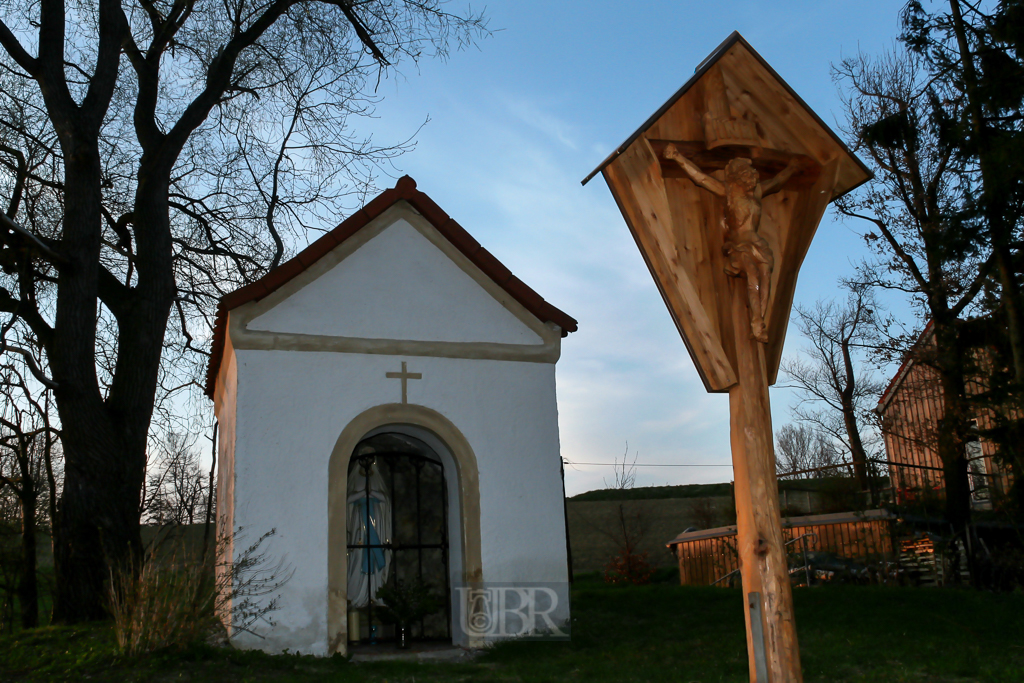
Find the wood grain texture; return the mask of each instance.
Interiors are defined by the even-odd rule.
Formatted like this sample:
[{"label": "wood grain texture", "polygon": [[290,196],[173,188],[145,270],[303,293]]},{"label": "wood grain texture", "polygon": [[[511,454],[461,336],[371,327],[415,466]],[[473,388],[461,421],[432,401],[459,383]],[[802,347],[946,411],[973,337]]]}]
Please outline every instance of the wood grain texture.
[{"label": "wood grain texture", "polygon": [[684,266],[687,256],[680,257],[664,183],[660,173],[660,162],[645,138],[641,137],[623,154],[605,169],[605,176],[638,243],[706,386],[712,391],[726,391],[736,380],[734,369],[722,345],[718,331],[709,318],[692,275]]},{"label": "wood grain texture", "polygon": [[[669,144],[673,145],[685,156],[706,173],[723,170],[729,161],[735,158],[750,158],[753,166],[758,171],[762,182],[770,179],[783,170],[794,157],[801,157],[809,161],[813,159],[809,156],[756,146],[749,143],[741,144],[720,145],[712,149],[707,148],[704,140],[675,140],[647,139],[651,146],[661,161],[661,173],[664,178],[688,178],[685,172],[675,163],[665,158],[664,151]],[[809,188],[817,181],[819,174],[818,167],[809,167],[796,174],[787,184],[788,188]]]},{"label": "wood grain texture", "polygon": [[[772,301],[769,308],[768,322],[769,342],[766,348],[766,364],[769,386],[776,382],[786,337],[799,270],[822,217],[833,195],[840,165],[837,157],[825,163],[818,178],[809,191],[798,193],[780,193],[773,198],[771,216],[773,222],[786,224],[776,253],[777,265],[773,278]],[[783,216],[778,210],[783,203],[789,203],[787,215]]]},{"label": "wood grain texture", "polygon": [[[774,683],[799,683],[802,678],[789,578],[779,511],[768,387],[776,379],[799,270],[827,203],[869,178],[869,172],[777,75],[741,38],[716,51],[713,63],[701,65],[696,76],[601,167],[611,189],[708,390],[729,392],[737,516],[737,543],[744,594],[760,593],[769,678]],[[753,189],[743,196],[719,192],[713,178],[722,183],[724,166],[732,159],[749,159],[761,179],[760,224],[752,220],[745,243],[759,245],[762,265],[774,259],[766,315],[767,343],[752,340],[752,332],[765,339],[759,320],[752,319],[745,278],[726,275],[724,194],[732,196],[731,251],[737,251],[732,235],[738,229],[737,205],[756,201]],[[756,680],[750,612],[745,609],[751,680]],[[779,173],[799,170],[779,187],[769,184]],[[765,269],[756,272],[763,293]],[[664,157],[671,142],[673,161]]]},{"label": "wood grain texture", "polygon": [[[693,184],[678,164],[663,157],[666,146],[672,143],[704,172],[721,180],[723,167],[732,158],[749,158],[764,183],[777,176],[795,157],[804,160],[803,168],[785,183],[783,190],[762,199],[762,219],[757,233],[767,241],[775,258],[767,316],[766,370],[769,384],[775,383],[783,350],[799,269],[828,201],[868,178],[865,170],[773,72],[740,41],[731,47],[625,150],[605,167],[605,175],[693,358],[708,391],[719,392],[729,388],[719,367],[705,367],[706,362],[720,363],[719,346],[732,367],[735,361],[730,303],[721,293],[728,284],[722,255],[724,202]],[[725,140],[717,135],[734,133],[740,138]],[[699,328],[705,319],[710,324],[710,333]]]},{"label": "wood grain texture", "polygon": [[[737,547],[744,595],[758,591],[763,597],[762,613],[770,683],[801,683],[802,677],[790,581],[779,509],[769,397],[763,345],[751,339],[746,332],[748,316],[743,293],[738,283],[734,283],[732,313],[735,327],[738,383],[730,389],[731,438],[737,518]],[[750,680],[756,681],[753,637],[749,610],[745,610]]]}]

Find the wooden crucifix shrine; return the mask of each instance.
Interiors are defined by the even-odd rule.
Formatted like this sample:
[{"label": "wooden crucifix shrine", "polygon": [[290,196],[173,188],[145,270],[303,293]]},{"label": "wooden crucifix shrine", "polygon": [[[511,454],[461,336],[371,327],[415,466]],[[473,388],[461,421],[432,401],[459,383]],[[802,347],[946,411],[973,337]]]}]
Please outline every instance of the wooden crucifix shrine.
[{"label": "wooden crucifix shrine", "polygon": [[733,34],[703,62],[692,78],[632,136],[584,181],[601,171],[647,263],[708,391],[729,393],[739,553],[746,619],[751,682],[789,683],[802,681],[786,553],[781,530],[768,388],[776,379],[799,269],[827,203],[871,178],[868,170],[737,32]]}]

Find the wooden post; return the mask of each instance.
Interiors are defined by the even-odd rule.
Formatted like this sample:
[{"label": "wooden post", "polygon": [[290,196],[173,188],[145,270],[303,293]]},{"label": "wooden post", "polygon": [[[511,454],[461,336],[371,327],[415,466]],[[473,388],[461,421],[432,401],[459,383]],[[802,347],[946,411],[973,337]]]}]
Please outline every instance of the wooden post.
[{"label": "wooden post", "polygon": [[[780,521],[771,418],[764,345],[751,338],[745,284],[734,279],[729,287],[732,302],[738,382],[729,391],[731,427],[731,442],[736,494],[737,540],[744,600],[752,593],[758,593],[763,601],[760,612],[763,622],[761,630],[751,625],[751,609],[745,609],[750,681],[759,683],[800,683],[802,678],[787,561]],[[764,634],[764,651],[767,661],[768,681],[757,678],[755,635],[759,631]]]}]

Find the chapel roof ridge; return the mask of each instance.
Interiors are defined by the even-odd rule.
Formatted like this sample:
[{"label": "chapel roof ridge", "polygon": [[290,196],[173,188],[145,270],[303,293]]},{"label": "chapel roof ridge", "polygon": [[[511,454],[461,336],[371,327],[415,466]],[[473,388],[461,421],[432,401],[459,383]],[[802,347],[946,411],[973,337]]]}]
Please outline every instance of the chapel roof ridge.
[{"label": "chapel roof ridge", "polygon": [[458,222],[453,219],[427,195],[418,189],[416,181],[410,175],[403,175],[394,186],[383,191],[361,208],[290,259],[257,280],[223,296],[218,305],[215,321],[211,352],[206,374],[205,393],[212,399],[226,339],[228,312],[244,304],[264,298],[303,272],[328,253],[361,230],[399,201],[406,201],[442,235],[486,275],[540,321],[555,323],[562,331],[562,337],[578,330],[578,323],[574,318],[552,305],[517,277],[494,256],[477,242]]}]

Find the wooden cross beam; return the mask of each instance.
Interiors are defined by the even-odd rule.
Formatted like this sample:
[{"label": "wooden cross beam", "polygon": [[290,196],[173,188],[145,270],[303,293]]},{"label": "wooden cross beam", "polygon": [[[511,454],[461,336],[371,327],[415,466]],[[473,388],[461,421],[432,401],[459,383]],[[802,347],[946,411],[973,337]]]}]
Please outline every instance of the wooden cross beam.
[{"label": "wooden cross beam", "polygon": [[767,148],[754,143],[722,145],[709,149],[704,141],[690,141],[650,139],[648,141],[661,163],[661,173],[663,178],[683,178],[687,177],[677,164],[665,156],[665,148],[671,144],[704,171],[708,173],[724,169],[730,160],[737,158],[749,158],[763,181],[776,176],[796,158],[803,161],[802,170],[791,178],[787,184],[787,189],[797,189],[808,188],[814,185],[820,175],[821,167],[808,155]]}]

